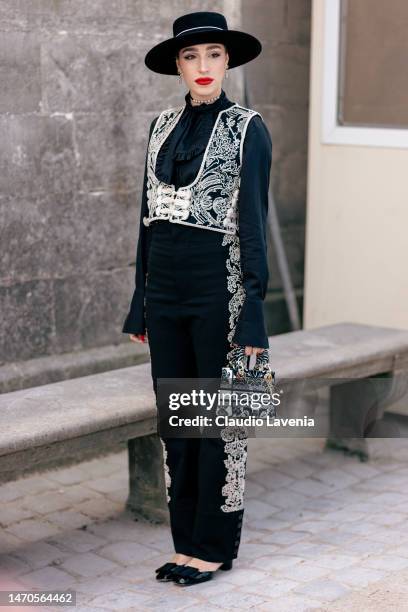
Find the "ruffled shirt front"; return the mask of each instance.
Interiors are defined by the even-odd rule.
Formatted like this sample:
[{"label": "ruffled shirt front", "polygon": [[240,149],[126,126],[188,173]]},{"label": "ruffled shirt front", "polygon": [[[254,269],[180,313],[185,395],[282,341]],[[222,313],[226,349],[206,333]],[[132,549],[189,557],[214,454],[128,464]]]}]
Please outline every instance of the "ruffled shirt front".
[{"label": "ruffled shirt front", "polygon": [[[272,155],[272,142],[268,129],[260,116],[256,114],[249,122],[244,140],[239,198],[238,203],[239,213],[238,217],[241,261],[245,299],[239,315],[233,340],[238,345],[268,348],[269,344],[264,321],[263,302],[267,291],[268,277],[266,230],[268,207],[268,193]],[[223,89],[219,98],[214,103],[192,106],[189,92],[185,97],[185,106],[180,119],[158,151],[155,172],[157,178],[167,184],[173,184],[177,189],[193,182],[199,171],[206,148],[219,112],[233,105]],[[148,215],[147,192],[147,168],[145,167],[136,262],[135,289],[129,311],[122,329],[123,333],[142,334],[146,333],[144,305],[147,264],[151,235],[150,228],[143,225],[143,217]],[[158,118],[157,116],[150,125],[149,140]],[[191,227],[192,232],[209,230]]]},{"label": "ruffled shirt front", "polygon": [[193,182],[196,177],[213,128],[219,112],[233,105],[226,95],[223,89],[220,96],[214,103],[193,106],[188,92],[185,97],[186,104],[183,113],[175,127],[162,145],[157,155],[156,168],[156,177],[168,184],[174,184],[176,189]]}]

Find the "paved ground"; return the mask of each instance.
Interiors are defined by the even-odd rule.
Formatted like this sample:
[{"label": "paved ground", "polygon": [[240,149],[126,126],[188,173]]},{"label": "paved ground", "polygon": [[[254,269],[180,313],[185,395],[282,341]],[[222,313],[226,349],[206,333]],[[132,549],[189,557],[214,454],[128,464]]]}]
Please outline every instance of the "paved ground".
[{"label": "paved ground", "polygon": [[363,463],[335,451],[322,451],[324,441],[320,439],[250,439],[246,488],[246,506],[240,551],[232,572],[219,572],[212,582],[184,589],[169,583],[155,583],[153,569],[166,561],[173,549],[168,528],[136,522],[123,509],[127,493],[127,454],[123,452],[68,468],[43,473],[0,486],[0,590],[9,585],[50,590],[72,588],[77,592],[77,611],[158,610],[257,610],[279,612],[294,612],[306,610],[362,612],[369,611],[408,611],[408,469],[406,440],[387,441],[388,456]]}]

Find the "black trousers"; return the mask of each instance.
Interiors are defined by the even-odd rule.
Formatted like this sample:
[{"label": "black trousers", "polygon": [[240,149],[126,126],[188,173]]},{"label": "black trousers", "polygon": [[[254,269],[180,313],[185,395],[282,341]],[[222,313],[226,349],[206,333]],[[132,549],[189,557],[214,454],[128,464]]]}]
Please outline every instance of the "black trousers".
[{"label": "black trousers", "polygon": [[[230,301],[232,296],[228,286],[228,268],[229,246],[223,244],[224,233],[163,221],[157,221],[151,224],[152,236],[149,253],[146,295],[146,324],[148,335],[153,386],[157,395],[157,378],[219,378],[231,345],[227,338],[231,322]],[[223,562],[237,557],[240,540],[244,509],[243,505],[247,454],[247,438],[242,435],[232,435],[230,428],[225,428],[220,436],[195,438],[161,438],[162,443],[170,522],[175,551],[213,562]]]}]

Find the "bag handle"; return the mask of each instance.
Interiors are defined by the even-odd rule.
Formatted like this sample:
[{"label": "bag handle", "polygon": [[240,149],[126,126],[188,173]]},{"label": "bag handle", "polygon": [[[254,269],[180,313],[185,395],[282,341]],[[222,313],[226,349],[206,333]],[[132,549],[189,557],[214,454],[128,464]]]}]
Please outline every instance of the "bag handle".
[{"label": "bag handle", "polygon": [[[232,349],[228,354],[228,358],[230,363],[233,367],[238,369],[242,371],[243,373],[251,371],[249,367],[249,364],[251,356],[245,354],[245,347],[241,346],[237,346],[232,348]],[[256,362],[254,365],[253,370],[265,371],[270,369],[269,358],[269,349],[265,348],[262,352],[256,354]]]}]

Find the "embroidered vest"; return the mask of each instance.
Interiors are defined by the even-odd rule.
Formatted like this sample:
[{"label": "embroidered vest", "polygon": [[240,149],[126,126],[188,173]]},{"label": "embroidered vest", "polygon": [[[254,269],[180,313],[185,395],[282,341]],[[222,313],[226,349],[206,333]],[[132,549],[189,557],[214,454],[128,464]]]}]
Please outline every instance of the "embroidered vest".
[{"label": "embroidered vest", "polygon": [[162,145],[176,125],[182,114],[184,107],[167,109],[160,114],[150,138],[147,155],[147,190],[148,216],[143,217],[143,223],[148,227],[153,220],[163,220],[221,232],[234,235],[238,233],[238,201],[243,147],[246,130],[250,119],[259,112],[241,106],[236,104],[219,112],[207,145],[198,174],[192,183],[176,190],[174,185],[167,184],[157,178],[155,172],[157,156]]}]

